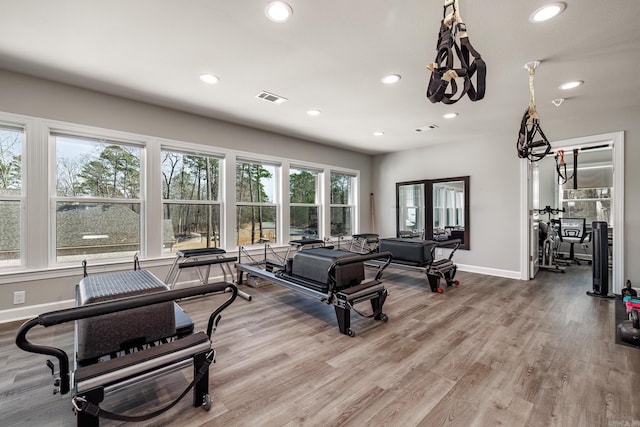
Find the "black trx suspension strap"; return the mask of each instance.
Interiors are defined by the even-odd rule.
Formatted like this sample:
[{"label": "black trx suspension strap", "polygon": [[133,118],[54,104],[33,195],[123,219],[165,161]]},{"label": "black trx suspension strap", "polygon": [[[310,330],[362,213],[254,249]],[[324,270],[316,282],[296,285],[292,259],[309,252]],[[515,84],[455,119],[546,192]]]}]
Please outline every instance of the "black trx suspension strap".
[{"label": "black trx suspension strap", "polygon": [[[434,103],[441,102],[448,104],[453,104],[467,94],[472,101],[478,101],[484,97],[486,84],[486,65],[480,54],[474,49],[469,40],[466,27],[458,12],[458,0],[445,0],[443,16],[438,37],[436,61],[426,67],[432,72],[426,95],[429,100]],[[458,85],[455,78],[464,78],[464,83],[458,97],[454,98],[458,91]],[[454,50],[460,66],[454,67]],[[471,82],[475,74],[476,78],[476,86]],[[453,10],[447,15],[448,7]],[[460,43],[456,43],[457,37]]]},{"label": "black trx suspension strap", "polygon": [[566,163],[564,159],[565,150],[558,150],[555,156],[556,166],[556,170],[558,174],[558,184],[566,184],[571,178],[573,181],[573,189],[577,189],[577,168],[578,164],[577,160],[578,156],[578,149],[573,149],[573,172],[571,177],[567,176],[567,168]]},{"label": "black trx suspension strap", "polygon": [[[517,144],[518,157],[523,158],[527,158],[531,161],[535,162],[540,160],[550,153],[552,148],[544,133],[540,127],[540,120],[535,106],[534,83],[534,74],[536,65],[527,65],[529,72],[530,100],[528,108],[526,109],[521,122]],[[536,140],[539,135],[541,139]]]}]

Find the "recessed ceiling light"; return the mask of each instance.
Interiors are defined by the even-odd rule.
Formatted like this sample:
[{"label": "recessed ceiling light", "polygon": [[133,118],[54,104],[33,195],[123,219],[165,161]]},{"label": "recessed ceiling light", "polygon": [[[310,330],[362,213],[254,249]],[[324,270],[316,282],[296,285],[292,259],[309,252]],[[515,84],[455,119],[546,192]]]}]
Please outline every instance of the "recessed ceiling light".
[{"label": "recessed ceiling light", "polygon": [[571,81],[564,83],[558,87],[562,90],[567,90],[576,88],[584,83],[584,81],[580,80],[576,80],[578,81]]},{"label": "recessed ceiling light", "polygon": [[220,79],[216,76],[209,74],[203,74],[199,76],[201,80],[202,81],[209,84],[215,84],[219,83]]},{"label": "recessed ceiling light", "polygon": [[265,12],[268,18],[274,22],[281,23],[288,21],[292,14],[292,9],[290,5],[282,1],[273,1],[268,4],[265,9]]},{"label": "recessed ceiling light", "polygon": [[321,114],[321,111],[316,109],[311,109],[307,111],[307,114],[310,116],[317,116]]},{"label": "recessed ceiling light", "polygon": [[452,119],[458,116],[458,113],[452,112],[453,113],[448,113],[443,115],[443,118],[448,119]]},{"label": "recessed ceiling light", "polygon": [[392,74],[384,76],[381,80],[381,82],[385,84],[393,84],[398,82],[399,80],[400,82],[401,76],[398,74]]},{"label": "recessed ceiling light", "polygon": [[566,4],[562,2],[556,2],[544,6],[538,9],[531,14],[529,18],[530,22],[536,23],[546,21],[560,14],[566,8]]},{"label": "recessed ceiling light", "polygon": [[375,131],[373,134],[373,135],[378,137],[384,135],[384,132],[380,131]]}]

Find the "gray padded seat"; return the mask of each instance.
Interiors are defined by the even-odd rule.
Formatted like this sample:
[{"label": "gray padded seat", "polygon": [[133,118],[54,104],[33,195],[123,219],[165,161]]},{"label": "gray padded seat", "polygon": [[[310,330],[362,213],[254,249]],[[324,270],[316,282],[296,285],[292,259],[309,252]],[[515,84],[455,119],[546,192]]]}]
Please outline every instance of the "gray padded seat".
[{"label": "gray padded seat", "polygon": [[[99,357],[137,345],[145,344],[176,335],[176,326],[174,308],[172,301],[77,321],[77,360],[81,361]],[[89,276],[84,278],[78,286],[78,298],[77,305],[82,305],[145,294],[164,291],[168,289],[166,285],[149,272],[144,270],[131,271]]]}]

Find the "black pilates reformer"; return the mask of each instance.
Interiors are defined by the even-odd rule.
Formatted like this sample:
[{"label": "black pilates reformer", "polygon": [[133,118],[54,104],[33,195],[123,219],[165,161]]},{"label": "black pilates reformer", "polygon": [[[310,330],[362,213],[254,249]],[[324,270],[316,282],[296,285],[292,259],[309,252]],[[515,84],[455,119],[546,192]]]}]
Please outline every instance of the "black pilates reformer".
[{"label": "black pilates reformer", "polygon": [[[238,284],[242,283],[244,273],[285,287],[334,306],[340,333],[353,337],[356,333],[350,326],[350,312],[352,308],[360,316],[371,317],[375,320],[387,321],[388,317],[382,311],[388,292],[381,282],[382,273],[391,260],[390,253],[376,253],[363,255],[341,250],[335,250],[331,247],[316,247],[324,243],[320,240],[305,239],[293,241],[285,257],[276,260],[266,259],[267,249],[265,249],[265,260],[257,261],[251,257],[245,249],[241,248],[239,254],[239,262],[236,266],[238,273]],[[364,262],[375,259],[381,261],[374,279],[365,280]],[[366,315],[355,309],[354,305],[366,301],[371,301],[372,315]],[[245,264],[241,262],[242,253],[249,258]],[[289,256],[292,247],[296,250],[294,256]]]},{"label": "black pilates reformer", "polygon": [[[237,289],[234,284],[222,282],[175,290],[171,290],[151,273],[145,270],[86,276],[76,288],[76,307],[44,313],[27,321],[19,328],[16,338],[16,345],[25,351],[52,356],[58,360],[59,370],[56,374],[54,363],[47,359],[47,364],[54,376],[54,393],[66,394],[73,391],[72,404],[79,426],[98,426],[100,418],[129,422],[149,420],[171,408],[193,389],[193,407],[201,406],[208,411],[211,406],[208,370],[215,358],[215,351],[212,347],[211,336],[220,321],[220,313],[236,299]],[[193,380],[177,399],[155,411],[140,415],[125,415],[104,410],[99,406],[106,394],[151,378],[189,367],[193,366]],[[31,343],[27,338],[27,333],[36,326],[49,327],[68,322],[76,322],[74,370],[70,373],[69,356],[63,349]],[[230,297],[210,314],[206,332],[193,332],[193,322],[174,301],[184,298],[222,292],[231,292]]]},{"label": "black pilates reformer", "polygon": [[[352,236],[352,249],[362,251],[365,247],[369,252],[382,251],[391,253],[392,259],[388,267],[425,273],[432,292],[443,293],[443,289],[440,285],[441,279],[445,281],[447,286],[459,285],[459,281],[454,278],[458,267],[452,260],[453,256],[461,244],[460,239],[453,239],[442,241],[427,240],[412,238],[393,238],[379,239],[376,234],[357,234]],[[452,249],[447,258],[436,259],[436,252],[438,248]],[[376,259],[365,262],[369,266],[377,266],[381,263]],[[367,241],[362,243],[363,239]]]}]

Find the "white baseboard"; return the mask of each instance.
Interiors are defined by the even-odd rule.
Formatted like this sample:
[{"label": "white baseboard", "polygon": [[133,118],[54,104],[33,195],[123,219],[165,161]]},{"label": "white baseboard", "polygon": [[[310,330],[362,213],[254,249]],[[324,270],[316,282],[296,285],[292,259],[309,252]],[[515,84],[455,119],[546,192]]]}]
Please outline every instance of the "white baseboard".
[{"label": "white baseboard", "polygon": [[44,313],[57,310],[74,307],[75,303],[73,299],[61,301],[36,305],[30,305],[22,307],[9,309],[0,311],[0,323],[7,323],[32,318]]},{"label": "white baseboard", "polygon": [[519,271],[514,271],[481,267],[461,264],[457,264],[458,270],[468,272],[501,277],[521,280],[521,275]]}]

